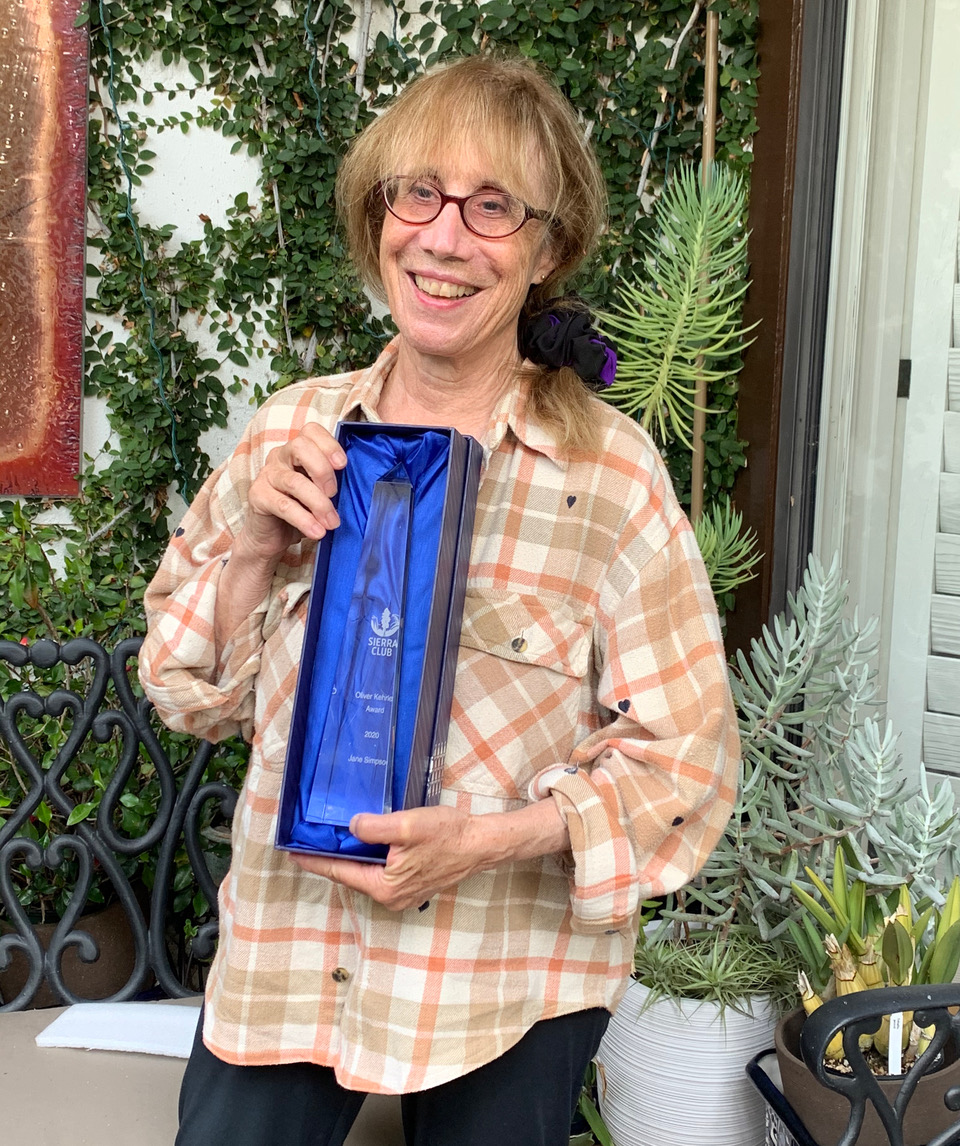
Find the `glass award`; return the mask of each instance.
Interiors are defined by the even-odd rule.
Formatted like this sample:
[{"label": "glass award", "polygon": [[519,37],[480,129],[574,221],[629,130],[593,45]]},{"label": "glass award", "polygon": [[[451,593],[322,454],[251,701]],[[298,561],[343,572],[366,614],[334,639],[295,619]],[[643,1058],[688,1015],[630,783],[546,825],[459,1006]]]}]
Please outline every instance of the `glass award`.
[{"label": "glass award", "polygon": [[358,812],[391,812],[396,703],[398,691],[413,490],[401,463],[375,482],[338,662],[320,743],[314,777],[305,817],[308,822],[346,827]]}]

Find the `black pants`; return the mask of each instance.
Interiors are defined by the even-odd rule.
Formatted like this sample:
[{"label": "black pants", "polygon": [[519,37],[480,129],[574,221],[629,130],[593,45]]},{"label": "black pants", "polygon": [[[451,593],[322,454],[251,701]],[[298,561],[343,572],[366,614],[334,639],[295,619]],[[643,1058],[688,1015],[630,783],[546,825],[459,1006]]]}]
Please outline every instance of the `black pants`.
[{"label": "black pants", "polygon": [[[605,1009],[593,1009],[537,1023],[517,1044],[498,1059],[448,1083],[401,1097],[404,1134],[408,1146],[568,1146],[571,1119],[587,1064],[595,1053],[610,1016]],[[238,1067],[222,1062],[204,1047],[200,1037],[201,1018],[180,1096],[180,1129],[175,1146],[342,1146],[366,1095],[339,1087],[331,1068],[302,1063],[277,1066]]]}]

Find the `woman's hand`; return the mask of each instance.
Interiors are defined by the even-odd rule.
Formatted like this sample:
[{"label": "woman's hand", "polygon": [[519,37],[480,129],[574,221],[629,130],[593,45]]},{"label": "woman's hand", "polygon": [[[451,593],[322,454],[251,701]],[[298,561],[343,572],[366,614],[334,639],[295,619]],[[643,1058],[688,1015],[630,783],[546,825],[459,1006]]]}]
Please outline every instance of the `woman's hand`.
[{"label": "woman's hand", "polygon": [[383,815],[359,814],[352,819],[349,830],[363,842],[389,845],[387,863],[383,866],[342,859],[291,853],[291,859],[305,870],[330,879],[368,895],[387,908],[398,911],[421,906],[439,892],[478,872],[494,868],[504,862],[533,858],[566,850],[570,846],[566,826],[552,798],[511,812],[475,816],[448,806],[418,808]]},{"label": "woman's hand", "polygon": [[475,852],[477,841],[470,840],[473,817],[450,807],[429,807],[382,815],[359,814],[351,821],[350,830],[357,838],[369,843],[389,844],[386,866],[325,857],[292,854],[291,858],[305,870],[324,876],[370,896],[391,910],[418,907],[442,889],[455,883],[490,863]]},{"label": "woman's hand", "polygon": [[308,424],[288,443],[271,451],[250,489],[243,526],[234,549],[255,561],[276,563],[287,548],[302,536],[318,540],[340,523],[331,501],[337,490],[337,472],[346,465],[346,457],[338,442],[326,430],[315,424]]},{"label": "woman's hand", "polygon": [[337,472],[346,465],[346,455],[332,435],[318,425],[308,424],[291,441],[271,451],[249,490],[244,520],[219,582],[214,619],[215,637],[218,655],[246,617],[250,616],[269,590],[277,566],[284,552],[302,536],[317,540],[340,523],[331,500],[337,489]]}]

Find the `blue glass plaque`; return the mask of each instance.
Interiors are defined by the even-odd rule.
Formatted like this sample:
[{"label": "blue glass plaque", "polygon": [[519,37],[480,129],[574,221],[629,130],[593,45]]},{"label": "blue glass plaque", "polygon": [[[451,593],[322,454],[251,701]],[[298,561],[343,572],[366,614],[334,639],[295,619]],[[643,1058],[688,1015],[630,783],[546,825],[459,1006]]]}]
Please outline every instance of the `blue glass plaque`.
[{"label": "blue glass plaque", "polygon": [[305,819],[311,823],[346,827],[357,812],[391,812],[396,703],[399,681],[413,492],[413,487],[401,463],[375,482],[333,686],[324,723]]}]

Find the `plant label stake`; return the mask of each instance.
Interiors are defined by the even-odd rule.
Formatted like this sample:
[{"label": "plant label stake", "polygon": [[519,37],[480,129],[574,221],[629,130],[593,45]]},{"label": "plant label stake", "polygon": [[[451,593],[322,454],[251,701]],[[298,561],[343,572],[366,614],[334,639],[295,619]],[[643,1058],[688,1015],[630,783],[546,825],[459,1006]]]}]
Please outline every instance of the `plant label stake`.
[{"label": "plant label stake", "polygon": [[902,1050],[903,1012],[890,1015],[888,1057],[888,1073],[891,1077],[898,1076],[902,1073]]}]

